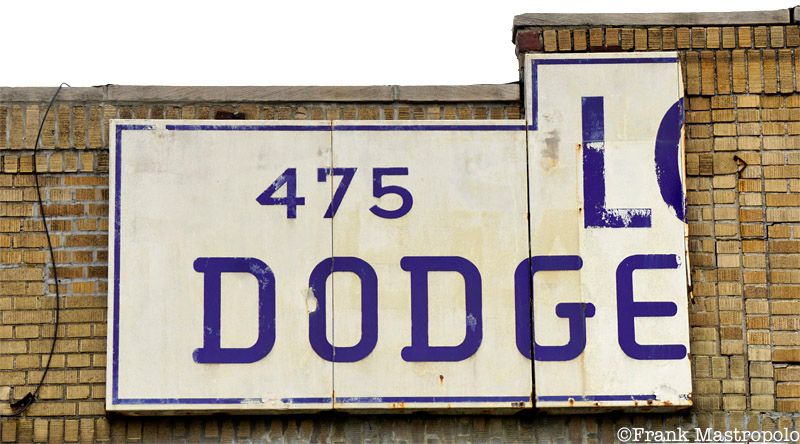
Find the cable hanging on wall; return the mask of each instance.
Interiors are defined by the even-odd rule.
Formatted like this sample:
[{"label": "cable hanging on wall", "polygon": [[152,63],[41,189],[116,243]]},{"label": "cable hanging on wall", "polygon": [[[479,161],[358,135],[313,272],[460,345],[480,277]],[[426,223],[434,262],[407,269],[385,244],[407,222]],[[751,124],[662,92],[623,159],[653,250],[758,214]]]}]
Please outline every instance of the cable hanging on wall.
[{"label": "cable hanging on wall", "polygon": [[[53,334],[51,345],[45,366],[41,378],[33,391],[28,393],[22,398],[10,404],[12,413],[1,415],[3,417],[10,417],[21,416],[38,398],[39,393],[50,368],[53,355],[58,337],[58,331],[60,323],[60,293],[57,266],[47,221],[41,193],[36,157],[43,129],[44,124],[51,109],[61,90],[64,86],[71,87],[66,83],[61,83],[51,98],[40,122],[33,150],[32,161],[32,169],[39,211],[46,236],[53,273],[56,297],[55,302],[55,314]],[[46,290],[47,282],[45,277],[45,292]]]}]

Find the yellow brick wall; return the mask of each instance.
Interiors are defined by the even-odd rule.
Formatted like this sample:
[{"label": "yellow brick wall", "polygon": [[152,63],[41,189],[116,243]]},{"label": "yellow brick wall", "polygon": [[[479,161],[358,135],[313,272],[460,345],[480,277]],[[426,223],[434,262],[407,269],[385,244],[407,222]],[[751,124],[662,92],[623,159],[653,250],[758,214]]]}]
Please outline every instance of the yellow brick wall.
[{"label": "yellow brick wall", "polygon": [[[274,416],[143,418],[104,415],[108,204],[108,121],[113,118],[212,118],[218,111],[241,112],[249,119],[477,119],[522,117],[520,101],[444,103],[379,102],[203,103],[146,99],[136,102],[59,100],[45,122],[40,153],[36,160],[42,183],[63,294],[60,338],[40,399],[23,418],[0,419],[0,442],[155,441],[213,442],[290,440],[316,441],[517,441],[544,440],[613,442],[616,429],[626,425],[673,431],[677,426],[748,430],[797,429],[800,409],[800,28],[796,26],[742,26],[734,27],[558,27],[521,29],[535,34],[543,52],[678,50],[684,71],[687,101],[687,189],[690,248],[695,300],[690,309],[694,409],[678,414],[607,414],[573,417],[522,414],[509,417],[405,415],[364,416],[333,414]],[[7,400],[20,398],[38,382],[52,333],[54,284],[33,187],[32,149],[46,102],[0,100],[0,412],[8,413]]]},{"label": "yellow brick wall", "polygon": [[[197,441],[212,442],[292,440],[313,441],[358,441],[385,435],[409,442],[423,441],[427,436],[521,437],[522,424],[514,422],[511,433],[505,419],[484,417],[468,424],[460,423],[456,417],[428,420],[417,417],[350,417],[331,414],[292,416],[164,418],[107,417],[104,410],[105,391],[108,199],[108,122],[115,118],[151,118],[208,119],[220,112],[242,112],[247,119],[390,119],[415,120],[462,119],[519,119],[522,113],[518,101],[459,103],[247,103],[57,102],[46,120],[36,161],[57,262],[62,296],[59,341],[39,401],[33,404],[23,418],[0,418],[0,442],[92,442],[99,441],[132,442]],[[8,400],[21,398],[39,382],[53,332],[55,283],[50,268],[45,234],[39,216],[32,173],[33,163],[32,150],[46,103],[0,101],[0,413],[9,413]]]},{"label": "yellow brick wall", "polygon": [[752,421],[771,421],[793,428],[800,412],[800,26],[662,27],[529,27],[516,30],[527,35],[517,43],[521,61],[525,52],[584,52],[677,50],[682,64],[687,105],[686,114],[686,158],[689,241],[695,301],[690,307],[691,343],[695,414],[716,421],[745,417]]}]

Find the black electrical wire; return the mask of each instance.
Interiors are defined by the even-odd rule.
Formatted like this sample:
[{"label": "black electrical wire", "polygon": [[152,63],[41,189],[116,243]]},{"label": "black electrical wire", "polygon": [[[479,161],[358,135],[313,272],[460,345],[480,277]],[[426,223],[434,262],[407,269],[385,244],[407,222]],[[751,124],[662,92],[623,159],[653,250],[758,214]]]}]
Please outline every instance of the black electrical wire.
[{"label": "black electrical wire", "polygon": [[[51,109],[59,93],[64,86],[71,87],[66,83],[61,83],[58,87],[50,100],[40,123],[33,150],[32,161],[32,169],[34,180],[38,205],[47,240],[51,263],[54,277],[56,297],[55,302],[55,314],[53,334],[51,345],[46,364],[41,378],[33,392],[29,392],[21,399],[10,404],[12,410],[11,414],[0,415],[0,417],[14,417],[22,415],[37,399],[40,390],[51,366],[51,361],[54,354],[56,344],[58,337],[58,331],[60,323],[60,294],[57,267],[53,248],[40,189],[39,178],[39,174],[37,168],[36,156],[42,133],[44,124]],[[45,280],[45,292],[47,283]]]}]

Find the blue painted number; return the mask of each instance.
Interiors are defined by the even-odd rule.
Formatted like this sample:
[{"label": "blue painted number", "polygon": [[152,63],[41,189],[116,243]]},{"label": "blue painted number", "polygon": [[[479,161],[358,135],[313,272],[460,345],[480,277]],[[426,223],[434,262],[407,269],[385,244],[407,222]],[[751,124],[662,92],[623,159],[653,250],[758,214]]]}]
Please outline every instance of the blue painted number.
[{"label": "blue painted number", "polygon": [[[413,198],[410,190],[398,185],[384,185],[382,181],[384,176],[408,176],[408,167],[373,168],[373,197],[380,198],[388,194],[400,196],[401,204],[398,209],[388,210],[373,204],[369,211],[382,218],[392,219],[402,217],[410,211],[413,205]],[[276,180],[255,199],[262,205],[286,205],[287,218],[294,219],[297,215],[297,206],[305,205],[305,198],[297,196],[296,168],[287,168]],[[317,169],[317,182],[327,182],[328,176],[343,176],[333,194],[331,202],[325,212],[324,218],[333,218],[337,212],[358,168],[335,168],[323,167]],[[286,184],[286,197],[272,197],[276,192]]]},{"label": "blue painted number", "polygon": [[334,176],[343,176],[333,196],[332,200],[325,213],[323,218],[332,218],[336,213],[341,203],[346,192],[349,187],[356,172],[357,168],[318,168],[318,182],[326,182],[329,175]]},{"label": "blue painted number", "polygon": [[413,203],[413,198],[409,190],[397,185],[383,185],[382,180],[383,176],[408,176],[408,168],[404,167],[391,167],[389,168],[375,168],[373,171],[373,196],[379,198],[388,194],[393,194],[397,195],[401,198],[402,202],[401,206],[394,210],[388,210],[381,208],[377,205],[373,205],[370,209],[372,213],[380,217],[389,219],[400,218],[406,214],[411,210]]},{"label": "blue painted number", "polygon": [[[305,205],[305,197],[297,197],[296,184],[296,168],[287,168],[269,187],[256,198],[257,202],[263,205],[286,205],[287,213],[287,218],[296,218],[296,207],[299,205]],[[274,193],[284,185],[286,183],[286,197],[272,197]]]}]

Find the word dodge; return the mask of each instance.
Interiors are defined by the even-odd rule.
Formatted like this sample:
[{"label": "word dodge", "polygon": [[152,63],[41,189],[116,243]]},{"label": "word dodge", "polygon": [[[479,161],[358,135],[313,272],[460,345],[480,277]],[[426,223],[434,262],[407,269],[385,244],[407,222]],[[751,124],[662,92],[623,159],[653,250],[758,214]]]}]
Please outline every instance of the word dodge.
[{"label": "word dodge", "polygon": [[[409,256],[400,259],[399,267],[409,274],[409,295],[411,306],[411,343],[399,351],[403,360],[409,362],[463,361],[476,353],[482,343],[484,322],[482,311],[483,286],[480,270],[468,258],[457,256]],[[195,351],[193,356],[196,363],[253,363],[269,355],[276,340],[276,275],[265,261],[252,257],[198,257],[193,269],[204,276],[204,322],[203,346]],[[308,314],[308,341],[317,355],[330,362],[356,362],[368,357],[378,342],[379,278],[372,265],[359,257],[336,256],[322,259],[309,273],[308,284],[316,299],[317,308]],[[568,361],[580,356],[587,344],[587,324],[600,308],[589,302],[562,302],[555,305],[555,316],[568,320],[568,341],[563,345],[539,345],[532,334],[531,305],[534,298],[533,282],[537,274],[546,271],[578,271],[584,266],[580,255],[538,255],[520,260],[515,270],[507,270],[514,281],[516,347],[523,356],[540,361]],[[617,339],[620,349],[634,360],[678,360],[686,357],[686,346],[679,344],[641,344],[636,341],[636,319],[642,317],[671,317],[677,313],[677,305],[672,302],[634,301],[633,271],[679,269],[682,257],[674,254],[633,254],[622,259],[615,267]],[[584,229],[633,229],[650,227],[652,215],[650,208],[609,208],[606,204],[602,97],[583,97],[582,104]],[[251,347],[222,347],[221,342],[221,278],[224,273],[247,273],[258,281],[258,336]],[[429,339],[429,273],[455,273],[463,279],[466,310],[463,341],[456,345],[434,345]],[[683,220],[685,209],[679,169],[679,143],[683,101],[678,101],[667,112],[662,121],[655,145],[655,165],[657,182],[662,198],[678,219]],[[353,273],[360,282],[361,320],[359,341],[353,346],[335,346],[326,336],[328,303],[325,284],[334,273]],[[384,184],[386,177],[409,176],[408,167],[388,167],[372,169],[373,197],[395,194],[402,204],[394,210],[375,205],[369,209],[375,216],[390,219],[400,218],[412,211],[414,201],[411,191],[402,186]],[[255,200],[262,205],[285,206],[287,219],[297,218],[297,207],[306,204],[297,187],[298,168],[288,168]],[[325,183],[331,175],[342,177],[323,218],[334,218],[358,168],[318,168],[317,182]],[[283,187],[285,196],[275,197]]]}]

